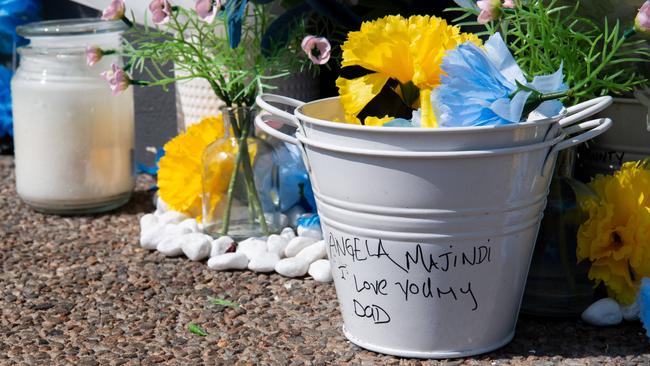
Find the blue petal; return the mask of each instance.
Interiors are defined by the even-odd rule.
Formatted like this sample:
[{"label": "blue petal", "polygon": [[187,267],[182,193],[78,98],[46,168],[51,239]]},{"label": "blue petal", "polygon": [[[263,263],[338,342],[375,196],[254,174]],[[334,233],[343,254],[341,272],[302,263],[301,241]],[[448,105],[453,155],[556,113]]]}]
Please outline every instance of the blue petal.
[{"label": "blue petal", "polygon": [[387,122],[382,126],[389,127],[414,127],[413,122],[402,118],[398,118]]},{"label": "blue petal", "polygon": [[552,93],[565,91],[569,89],[567,85],[563,82],[564,78],[563,69],[563,65],[561,65],[559,69],[554,73],[549,75],[535,76],[530,86],[541,93]]},{"label": "blue petal", "polygon": [[520,122],[525,105],[532,92],[526,91],[519,91],[514,97],[510,98],[507,97],[494,101],[490,109],[497,115],[503,119],[512,123],[516,123]]},{"label": "blue petal", "polygon": [[500,33],[494,33],[485,44],[486,53],[490,62],[496,67],[507,80],[516,85],[515,81],[518,81],[524,85],[527,81],[523,72],[516,62],[502,38]]}]

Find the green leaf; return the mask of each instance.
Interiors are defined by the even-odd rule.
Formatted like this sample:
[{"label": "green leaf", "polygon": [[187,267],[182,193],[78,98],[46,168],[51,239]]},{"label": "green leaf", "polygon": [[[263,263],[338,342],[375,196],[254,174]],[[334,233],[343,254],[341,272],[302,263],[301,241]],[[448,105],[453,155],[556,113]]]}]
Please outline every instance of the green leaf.
[{"label": "green leaf", "polygon": [[239,308],[241,305],[237,303],[228,300],[217,298],[212,297],[208,297],[208,301],[214,305],[218,305],[228,307],[235,308]]},{"label": "green leaf", "polygon": [[208,335],[208,333],[199,326],[193,323],[190,323],[188,326],[188,330],[192,333],[202,337],[204,337]]}]

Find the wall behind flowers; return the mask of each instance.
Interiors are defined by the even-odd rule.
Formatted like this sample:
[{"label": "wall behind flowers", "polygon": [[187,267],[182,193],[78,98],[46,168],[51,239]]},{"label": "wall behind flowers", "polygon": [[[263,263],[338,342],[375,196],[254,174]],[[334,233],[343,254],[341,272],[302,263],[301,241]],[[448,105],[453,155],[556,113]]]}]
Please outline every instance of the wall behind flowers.
[{"label": "wall behind flowers", "polygon": [[[8,87],[12,73],[13,49],[13,40],[6,38],[14,31],[17,20],[21,17],[11,16],[3,16],[10,10],[19,8],[27,8],[29,4],[35,9],[32,16],[23,15],[29,20],[95,17],[101,16],[98,11],[67,0],[0,0],[0,66],[0,95],[0,148],[0,153],[11,153],[10,134],[10,118],[8,104],[10,99]],[[135,87],[136,137],[136,161],[149,165],[153,164],[156,157],[146,151],[147,146],[159,147],[176,134],[176,120],[174,88],[166,92],[159,88],[145,88]]]}]

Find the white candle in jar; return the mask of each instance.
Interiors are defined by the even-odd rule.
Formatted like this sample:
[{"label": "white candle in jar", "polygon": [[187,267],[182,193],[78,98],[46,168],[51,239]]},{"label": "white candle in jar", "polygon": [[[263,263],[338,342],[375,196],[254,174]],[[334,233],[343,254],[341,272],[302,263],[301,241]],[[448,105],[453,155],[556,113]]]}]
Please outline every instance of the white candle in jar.
[{"label": "white candle in jar", "polygon": [[[79,23],[68,21],[60,22],[55,29],[51,22],[36,24],[21,30],[32,42],[21,50],[21,63],[12,82],[16,168],[16,186],[19,196],[28,204],[43,211],[67,213],[100,211],[118,206],[127,201],[134,186],[133,150],[134,146],[134,120],[132,87],[118,96],[113,96],[106,81],[100,77],[100,72],[110,69],[111,62],[120,63],[119,57],[106,56],[92,68],[86,64],[84,49],[86,45],[99,45],[106,49],[119,47],[121,24],[84,20]],[[102,30],[98,33],[87,34],[98,27]]]}]

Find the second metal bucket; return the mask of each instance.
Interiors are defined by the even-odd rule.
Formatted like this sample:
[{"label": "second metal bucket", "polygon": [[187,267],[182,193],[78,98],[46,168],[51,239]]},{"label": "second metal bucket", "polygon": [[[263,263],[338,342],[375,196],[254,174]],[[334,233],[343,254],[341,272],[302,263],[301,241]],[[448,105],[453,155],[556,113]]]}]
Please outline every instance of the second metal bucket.
[{"label": "second metal bucket", "polygon": [[[531,257],[557,152],[597,136],[611,126],[611,120],[604,119],[582,123],[564,130],[555,138],[522,146],[483,150],[423,152],[379,150],[337,145],[307,138],[299,128],[297,138],[283,134],[267,125],[273,117],[257,116],[256,125],[271,135],[300,146],[316,197],[339,303],[343,317],[345,335],[353,343],[377,352],[408,357],[435,358],[459,357],[483,353],[501,347],[512,339]],[[578,134],[565,141],[565,134]]]}]

